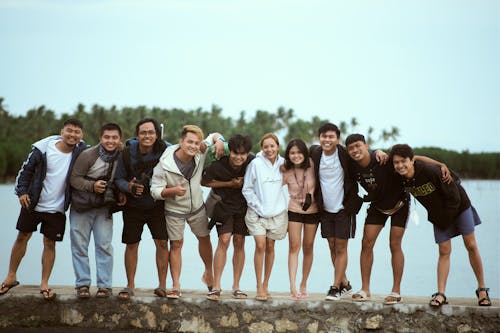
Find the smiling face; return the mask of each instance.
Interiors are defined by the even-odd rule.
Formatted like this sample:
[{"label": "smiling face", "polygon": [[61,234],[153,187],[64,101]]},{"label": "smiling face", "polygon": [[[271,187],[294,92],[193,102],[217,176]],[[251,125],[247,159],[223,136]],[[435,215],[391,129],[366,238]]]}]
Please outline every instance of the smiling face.
[{"label": "smiling face", "polygon": [[347,151],[350,157],[355,161],[359,163],[367,161],[369,162],[370,161],[370,157],[369,153],[368,146],[367,144],[361,141],[355,141],[347,146]]},{"label": "smiling face", "polygon": [[120,132],[117,130],[104,130],[100,138],[100,143],[106,151],[111,152],[112,152],[117,148],[120,143],[121,135],[120,137]]},{"label": "smiling face", "polygon": [[279,151],[279,146],[275,140],[271,137],[269,137],[262,141],[261,149],[265,157],[273,163],[276,159]]},{"label": "smiling face", "polygon": [[339,144],[339,140],[340,138],[338,137],[336,132],[332,130],[324,132],[322,132],[319,136],[319,142],[321,147],[323,151],[326,155],[330,155],[334,153],[336,149],[337,144]]},{"label": "smiling face", "polygon": [[305,156],[303,154],[297,146],[294,146],[290,148],[289,153],[289,159],[293,164],[296,167],[300,167],[304,161],[305,160]]},{"label": "smiling face", "polygon": [[79,127],[71,124],[66,124],[61,131],[61,134],[62,140],[66,146],[71,147],[73,147],[81,141],[83,137],[83,132],[82,128]]},{"label": "smiling face", "polygon": [[141,151],[147,151],[151,149],[154,145],[156,141],[158,138],[158,133],[156,133],[154,125],[152,122],[147,122],[139,126],[138,131],[138,138],[139,144]]},{"label": "smiling face", "polygon": [[398,155],[394,155],[392,158],[393,165],[396,172],[402,176],[409,179],[413,177],[415,173],[414,164],[414,160],[409,158],[410,157],[403,157]]},{"label": "smiling face", "polygon": [[183,155],[186,156],[193,157],[197,154],[200,149],[201,143],[201,137],[200,137],[196,134],[192,132],[187,132],[185,136],[184,137],[180,139],[180,149]]},{"label": "smiling face", "polygon": [[236,151],[229,150],[229,162],[232,168],[237,169],[241,168],[243,165],[247,160],[249,153],[250,152],[245,151],[244,147],[238,147],[240,148]]}]

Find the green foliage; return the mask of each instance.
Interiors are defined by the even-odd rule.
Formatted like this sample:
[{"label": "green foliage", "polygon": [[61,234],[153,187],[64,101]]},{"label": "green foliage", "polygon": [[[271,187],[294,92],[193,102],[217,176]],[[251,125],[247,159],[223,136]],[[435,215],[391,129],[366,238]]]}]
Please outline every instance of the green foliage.
[{"label": "green foliage", "polygon": [[[224,117],[220,106],[214,105],[208,111],[201,108],[193,110],[150,108],[144,106],[116,108],[114,105],[109,108],[94,104],[89,110],[81,103],[77,105],[74,111],[57,117],[55,112],[42,106],[28,110],[25,116],[11,116],[4,107],[4,99],[0,96],[0,179],[11,179],[16,175],[29,150],[32,143],[46,136],[59,133],[64,120],[70,117],[78,118],[84,125],[84,138],[87,143],[93,145],[99,141],[100,127],[107,122],[116,122],[122,127],[123,141],[135,136],[135,123],[145,117],[152,117],[164,124],[164,139],[172,143],[177,143],[182,127],[187,124],[195,124],[201,127],[205,133],[220,132],[227,138],[237,133],[250,136],[253,144],[253,152],[260,151],[259,142],[264,133],[273,132],[286,141],[280,145],[283,151],[287,142],[294,138],[301,138],[309,145],[317,140],[317,128],[330,120],[312,116],[310,120],[296,119],[293,110],[280,107],[273,113],[263,110],[257,110],[252,116],[241,110],[238,118]],[[421,154],[430,156],[446,163],[464,177],[487,178],[500,178],[500,153],[481,154],[459,153],[436,148],[422,148]],[[367,133],[363,133],[370,144],[380,141],[385,142],[396,139],[399,135],[399,128],[382,129],[378,134],[371,126]],[[343,136],[357,132],[358,120],[352,117],[348,122],[342,121],[338,123]]]}]

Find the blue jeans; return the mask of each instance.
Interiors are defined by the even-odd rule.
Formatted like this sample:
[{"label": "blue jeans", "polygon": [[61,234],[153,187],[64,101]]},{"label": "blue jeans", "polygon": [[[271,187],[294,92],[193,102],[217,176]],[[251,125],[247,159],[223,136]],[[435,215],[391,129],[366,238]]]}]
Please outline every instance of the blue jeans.
[{"label": "blue jeans", "polygon": [[97,283],[98,288],[112,288],[113,254],[112,239],[113,229],[112,218],[108,213],[108,208],[96,208],[80,213],[71,208],[70,213],[70,230],[71,246],[73,266],[76,278],[76,287],[91,285],[91,280],[88,253],[88,249],[91,233],[93,233],[95,248],[96,269]]}]

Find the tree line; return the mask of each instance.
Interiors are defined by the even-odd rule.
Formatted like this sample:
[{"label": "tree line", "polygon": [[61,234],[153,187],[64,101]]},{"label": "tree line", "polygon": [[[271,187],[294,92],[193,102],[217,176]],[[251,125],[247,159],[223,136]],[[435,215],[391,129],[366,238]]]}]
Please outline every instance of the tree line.
[{"label": "tree line", "polygon": [[[264,133],[271,132],[276,133],[287,142],[293,138],[300,138],[310,145],[316,141],[317,131],[320,125],[331,120],[313,116],[308,120],[296,118],[293,109],[280,107],[274,112],[259,109],[251,116],[242,110],[236,119],[222,115],[222,108],[213,104],[209,110],[202,109],[186,110],[177,108],[167,109],[156,107],[150,108],[143,106],[118,108],[114,106],[108,108],[95,104],[88,109],[84,104],[78,104],[72,113],[57,114],[43,105],[29,110],[23,115],[13,116],[4,108],[4,98],[0,97],[0,181],[13,180],[33,142],[52,134],[58,134],[64,120],[70,117],[78,118],[84,125],[84,140],[91,145],[98,143],[100,126],[108,122],[116,122],[122,127],[124,140],[135,136],[135,123],[145,117],[155,118],[164,125],[164,139],[172,143],[177,143],[183,124],[197,124],[207,133],[218,131],[227,138],[236,133],[249,135],[254,144],[253,152],[260,151],[259,140]],[[438,148],[424,148],[416,148],[416,153],[430,156],[446,163],[462,177],[471,178],[500,179],[500,153],[484,153],[474,154],[466,152],[460,153]],[[368,143],[381,145],[396,141],[400,134],[397,127],[377,130],[371,127],[365,133]],[[358,121],[355,117],[349,120],[337,122],[344,138],[351,133],[357,132]],[[332,118],[338,119],[337,115],[332,114]],[[282,144],[283,150],[287,144]]]}]

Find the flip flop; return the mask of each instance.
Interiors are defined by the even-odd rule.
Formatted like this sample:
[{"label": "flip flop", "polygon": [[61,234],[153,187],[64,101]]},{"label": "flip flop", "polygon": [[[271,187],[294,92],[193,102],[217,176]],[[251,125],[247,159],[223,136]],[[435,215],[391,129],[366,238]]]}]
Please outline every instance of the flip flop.
[{"label": "flip flop", "polygon": [[53,293],[51,288],[47,288],[47,289],[40,290],[40,294],[42,294],[44,299],[47,301],[50,301],[55,299],[57,294],[54,291]]},{"label": "flip flop", "polygon": [[170,299],[179,299],[182,295],[180,291],[180,290],[173,289],[173,290],[167,292],[166,297]]},{"label": "flip flop", "polygon": [[402,297],[398,293],[394,292],[392,292],[386,296],[383,303],[386,305],[391,305],[396,304],[402,301]]},{"label": "flip flop", "polygon": [[123,288],[118,294],[117,297],[122,300],[129,300],[132,296],[136,296],[135,295],[134,291],[130,288],[126,287],[127,288]]},{"label": "flip flop", "polygon": [[159,297],[167,297],[167,290],[163,288],[162,288],[159,287],[154,290],[154,294]]},{"label": "flip flop", "polygon": [[[363,290],[359,290],[359,291],[352,295],[352,300],[356,302],[363,302],[368,301],[370,300],[370,296],[368,296],[366,292]],[[355,297],[356,296],[358,297]]]},{"label": "flip flop", "polygon": [[232,292],[232,297],[236,299],[245,299],[249,296],[247,294],[238,289]]},{"label": "flip flop", "polygon": [[221,293],[220,290],[213,290],[209,291],[206,297],[208,299],[212,301],[219,301]]},{"label": "flip flop", "polygon": [[[15,281],[9,284],[2,283],[0,287],[0,289],[2,289],[3,291],[0,291],[0,296],[2,296],[6,294],[11,289],[20,284],[19,281]],[[4,290],[3,289],[7,288]]]},{"label": "flip flop", "polygon": [[267,301],[268,299],[267,295],[256,295],[255,299],[258,301]]}]

